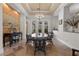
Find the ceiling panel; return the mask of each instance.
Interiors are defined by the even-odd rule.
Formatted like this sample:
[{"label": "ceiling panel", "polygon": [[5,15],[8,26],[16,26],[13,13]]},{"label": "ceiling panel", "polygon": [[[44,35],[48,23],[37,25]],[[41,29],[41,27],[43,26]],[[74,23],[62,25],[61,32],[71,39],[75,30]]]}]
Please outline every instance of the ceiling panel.
[{"label": "ceiling panel", "polygon": [[40,8],[40,13],[45,14],[50,14],[54,12],[58,7],[60,4],[61,3],[22,3],[22,5],[26,11],[27,10],[29,13],[30,14],[32,15],[38,13]]},{"label": "ceiling panel", "polygon": [[36,4],[32,3],[30,4],[29,5],[33,12],[34,11],[39,11],[39,7],[40,9],[40,11],[48,11],[51,5],[50,3],[34,3]]}]

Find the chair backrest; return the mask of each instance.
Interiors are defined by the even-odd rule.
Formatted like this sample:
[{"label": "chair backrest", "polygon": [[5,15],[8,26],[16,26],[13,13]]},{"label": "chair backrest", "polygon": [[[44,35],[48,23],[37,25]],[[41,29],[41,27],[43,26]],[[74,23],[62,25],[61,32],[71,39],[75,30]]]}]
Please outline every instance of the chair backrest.
[{"label": "chair backrest", "polygon": [[27,41],[31,41],[32,39],[31,35],[26,35]]},{"label": "chair backrest", "polygon": [[53,32],[49,32],[51,33],[48,33],[48,37],[53,38]]},{"label": "chair backrest", "polygon": [[17,33],[19,34],[17,35],[22,36],[22,33],[20,32]]},{"label": "chair backrest", "polygon": [[19,39],[19,35],[18,32],[13,32],[12,35],[12,39],[14,40]]},{"label": "chair backrest", "polygon": [[31,35],[26,35],[27,40],[28,39],[31,38]]},{"label": "chair backrest", "polygon": [[39,50],[45,48],[46,43],[47,42],[43,39],[40,40],[40,38],[36,38],[38,39],[34,40],[34,44],[35,48],[38,48]]}]

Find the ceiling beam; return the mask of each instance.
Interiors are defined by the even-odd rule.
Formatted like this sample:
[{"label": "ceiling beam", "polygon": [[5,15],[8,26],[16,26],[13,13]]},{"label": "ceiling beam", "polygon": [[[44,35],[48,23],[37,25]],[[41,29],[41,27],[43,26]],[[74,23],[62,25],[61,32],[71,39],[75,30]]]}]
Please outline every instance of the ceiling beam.
[{"label": "ceiling beam", "polygon": [[61,9],[67,5],[69,4],[67,3],[64,3],[60,4],[60,5],[53,14],[53,16],[57,16],[60,10]]},{"label": "ceiling beam", "polygon": [[50,11],[33,11],[31,11],[36,13],[37,12],[42,12],[46,13]]},{"label": "ceiling beam", "polygon": [[23,8],[21,4],[15,3],[10,3],[8,4],[21,14],[26,15],[24,16],[28,16],[28,12]]},{"label": "ceiling beam", "polygon": [[32,12],[32,10],[28,3],[27,4],[27,8],[29,12]]}]

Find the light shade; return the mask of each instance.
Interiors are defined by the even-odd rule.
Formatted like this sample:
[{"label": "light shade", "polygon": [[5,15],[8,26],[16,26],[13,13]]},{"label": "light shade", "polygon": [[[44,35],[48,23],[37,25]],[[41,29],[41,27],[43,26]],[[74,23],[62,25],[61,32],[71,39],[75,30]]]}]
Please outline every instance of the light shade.
[{"label": "light shade", "polygon": [[46,17],[42,14],[36,14],[35,17],[37,18],[41,18],[39,19]]}]

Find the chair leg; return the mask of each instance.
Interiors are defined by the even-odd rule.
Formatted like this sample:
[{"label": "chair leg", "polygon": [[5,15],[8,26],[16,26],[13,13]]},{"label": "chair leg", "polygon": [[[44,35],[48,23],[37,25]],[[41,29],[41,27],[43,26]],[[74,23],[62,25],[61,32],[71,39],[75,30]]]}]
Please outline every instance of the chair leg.
[{"label": "chair leg", "polygon": [[44,51],[44,55],[46,56],[46,51]]},{"label": "chair leg", "polygon": [[36,50],[34,50],[34,57],[36,54]]},{"label": "chair leg", "polygon": [[53,43],[51,39],[50,41],[52,44],[53,46]]},{"label": "chair leg", "polygon": [[44,55],[46,56],[46,52]]},{"label": "chair leg", "polygon": [[9,44],[11,48],[12,45],[13,43],[11,40]]},{"label": "chair leg", "polygon": [[76,50],[72,49],[72,56],[75,56],[75,51]]},{"label": "chair leg", "polygon": [[27,42],[27,52],[28,54],[29,47]]},{"label": "chair leg", "polygon": [[28,39],[26,42],[27,45],[28,41]]},{"label": "chair leg", "polygon": [[35,53],[34,51],[34,55],[35,57]]}]

